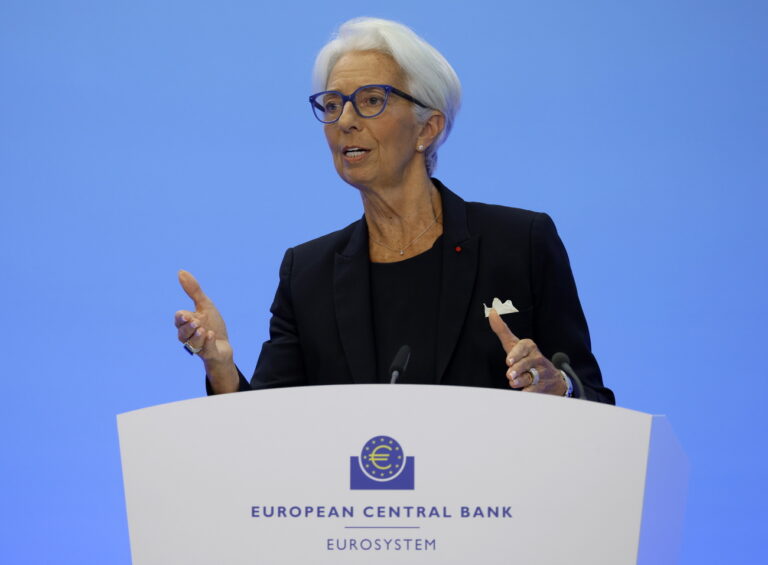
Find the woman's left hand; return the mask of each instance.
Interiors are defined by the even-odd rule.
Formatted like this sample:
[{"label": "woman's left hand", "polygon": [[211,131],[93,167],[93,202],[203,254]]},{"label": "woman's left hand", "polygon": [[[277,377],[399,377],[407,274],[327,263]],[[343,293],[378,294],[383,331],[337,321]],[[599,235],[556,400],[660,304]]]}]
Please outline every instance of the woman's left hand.
[{"label": "woman's left hand", "polygon": [[[518,339],[495,310],[491,309],[489,315],[490,326],[499,339],[506,354],[507,376],[511,388],[560,396],[564,396],[567,390],[567,386],[561,374],[547,358],[543,356],[534,342],[529,339]],[[538,383],[534,384],[535,380],[534,373],[538,374]]]}]

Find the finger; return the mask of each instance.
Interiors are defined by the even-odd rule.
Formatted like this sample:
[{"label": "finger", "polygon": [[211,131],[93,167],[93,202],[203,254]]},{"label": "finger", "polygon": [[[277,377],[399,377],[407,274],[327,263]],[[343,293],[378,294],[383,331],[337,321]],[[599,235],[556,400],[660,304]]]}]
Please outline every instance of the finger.
[{"label": "finger", "polygon": [[531,339],[522,339],[516,343],[510,351],[508,351],[506,361],[508,366],[512,366],[517,362],[529,356],[534,356],[538,351],[536,344]]},{"label": "finger", "polygon": [[196,349],[204,347],[206,337],[206,333],[204,328],[197,328],[193,334],[184,342],[186,342]]},{"label": "finger", "polygon": [[501,318],[494,308],[489,310],[489,321],[491,328],[497,336],[500,341],[505,353],[510,352],[514,346],[518,343],[519,339],[514,335],[507,325]]},{"label": "finger", "polygon": [[180,270],[178,273],[178,279],[184,291],[194,302],[196,310],[210,302],[208,298],[202,290],[198,282],[192,274],[184,270]]},{"label": "finger", "polygon": [[194,321],[198,319],[197,315],[193,312],[186,310],[180,310],[175,313],[174,318],[174,322],[176,327],[178,328],[185,324],[189,323],[190,321]]},{"label": "finger", "polygon": [[530,391],[533,384],[533,375],[528,371],[520,373],[515,379],[509,379],[509,386],[514,389],[520,389]]},{"label": "finger", "polygon": [[[536,368],[541,375],[542,371],[542,365],[536,358],[526,357],[516,363],[507,370],[507,377],[511,382],[516,381],[515,384],[522,384],[522,386],[526,386],[530,385],[533,379],[531,373],[529,372],[531,368]],[[518,386],[513,387],[518,389]]]},{"label": "finger", "polygon": [[200,323],[194,322],[190,322],[178,327],[178,339],[183,343],[190,339],[198,328]]}]

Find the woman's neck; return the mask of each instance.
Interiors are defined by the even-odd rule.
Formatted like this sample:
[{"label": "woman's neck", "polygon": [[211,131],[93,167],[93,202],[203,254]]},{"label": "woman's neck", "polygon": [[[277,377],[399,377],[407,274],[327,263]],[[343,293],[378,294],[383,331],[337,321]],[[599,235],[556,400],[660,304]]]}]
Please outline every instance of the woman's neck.
[{"label": "woman's neck", "polygon": [[394,187],[361,190],[366,220],[369,232],[369,251],[372,262],[394,262],[410,258],[431,248],[435,241],[442,233],[442,204],[439,192],[425,173],[418,181]]}]

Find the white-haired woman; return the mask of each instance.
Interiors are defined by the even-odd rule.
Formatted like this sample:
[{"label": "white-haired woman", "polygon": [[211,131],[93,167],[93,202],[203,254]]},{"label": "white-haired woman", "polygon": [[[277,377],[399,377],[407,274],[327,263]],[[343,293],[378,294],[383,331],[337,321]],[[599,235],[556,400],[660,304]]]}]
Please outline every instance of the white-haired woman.
[{"label": "white-haired woman", "polygon": [[447,384],[508,388],[559,395],[571,395],[573,382],[548,359],[557,352],[565,352],[582,380],[585,398],[613,403],[613,393],[603,386],[566,254],[552,222],[546,214],[464,201],[431,176],[437,164],[437,150],[449,133],[460,104],[461,88],[455,72],[442,55],[404,25],[382,19],[360,18],[346,22],[317,56],[313,78],[315,92],[309,99],[314,115],[323,125],[336,170],[362,197],[364,217],[346,228],[287,250],[281,267],[279,285],[271,311],[270,338],[264,345],[252,380],[248,382],[237,369],[223,319],[189,272],[180,272],[180,283],[195,303],[195,311],[179,310],[174,317],[180,342],[204,361],[209,394],[278,386],[389,382],[391,363],[405,344],[410,347],[410,360],[400,382]]}]

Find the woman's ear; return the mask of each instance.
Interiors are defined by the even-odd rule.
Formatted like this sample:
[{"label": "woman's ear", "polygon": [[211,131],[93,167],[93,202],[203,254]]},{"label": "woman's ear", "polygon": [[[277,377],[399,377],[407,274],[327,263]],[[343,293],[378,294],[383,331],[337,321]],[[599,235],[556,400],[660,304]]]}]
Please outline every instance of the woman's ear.
[{"label": "woman's ear", "polygon": [[445,126],[445,117],[440,111],[434,111],[423,125],[419,136],[417,140],[417,146],[422,145],[426,148],[430,147],[443,131]]}]

